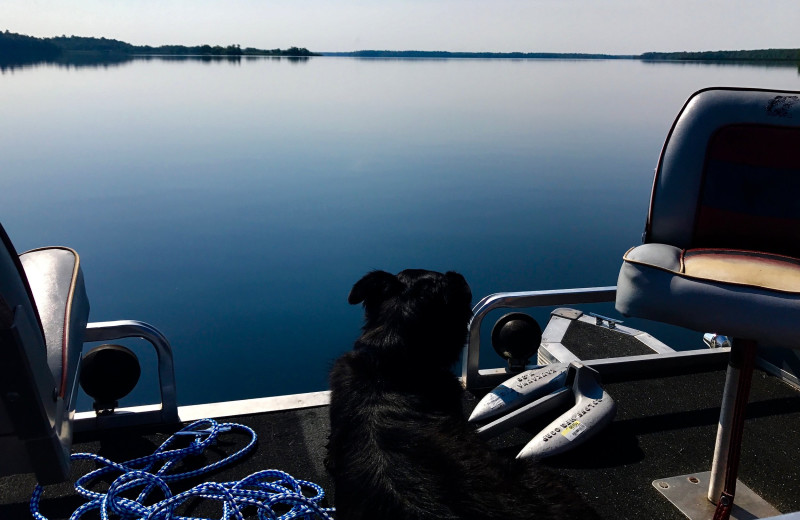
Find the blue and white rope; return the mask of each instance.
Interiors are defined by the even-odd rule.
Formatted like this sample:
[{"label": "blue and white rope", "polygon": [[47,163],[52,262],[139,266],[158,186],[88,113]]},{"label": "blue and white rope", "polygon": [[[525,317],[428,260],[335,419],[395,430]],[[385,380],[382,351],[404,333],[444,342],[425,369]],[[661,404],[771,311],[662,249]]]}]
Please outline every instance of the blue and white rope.
[{"label": "blue and white rope", "polygon": [[[255,447],[257,435],[250,427],[234,423],[218,423],[211,419],[202,419],[187,426],[170,437],[151,455],[117,463],[95,454],[79,453],[71,455],[72,460],[93,460],[102,466],[82,476],[75,483],[76,492],[88,500],[71,515],[70,520],[78,520],[89,511],[99,510],[101,520],[116,518],[127,520],[193,520],[194,517],[179,516],[174,512],[182,503],[198,497],[222,502],[223,508],[222,520],[244,520],[243,510],[249,508],[256,511],[258,520],[331,519],[332,508],[323,508],[318,504],[325,496],[324,490],[315,483],[295,479],[287,473],[277,470],[266,470],[255,473],[239,481],[203,483],[174,496],[167,483],[199,476],[236,461],[251,451]],[[216,443],[219,434],[235,430],[243,431],[251,435],[248,444],[236,452],[218,461],[194,470],[171,474],[167,471],[189,455],[197,455]],[[30,509],[34,520],[48,520],[38,511],[44,488],[37,484],[30,501]],[[119,474],[104,494],[86,488],[97,479],[108,474]],[[194,436],[188,447],[169,449],[182,436]],[[150,505],[144,503],[155,490],[164,498]],[[122,496],[140,488],[139,496],[134,500]],[[316,495],[308,497],[304,494],[303,487],[312,490]],[[153,468],[159,463],[163,464],[154,472]]]}]

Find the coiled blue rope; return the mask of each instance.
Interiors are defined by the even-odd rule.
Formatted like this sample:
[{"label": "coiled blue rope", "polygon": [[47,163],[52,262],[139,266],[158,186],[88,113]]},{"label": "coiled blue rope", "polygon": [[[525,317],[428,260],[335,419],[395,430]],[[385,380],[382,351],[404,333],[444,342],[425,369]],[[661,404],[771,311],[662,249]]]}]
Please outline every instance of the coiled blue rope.
[{"label": "coiled blue rope", "polygon": [[[76,492],[88,500],[71,515],[70,520],[77,520],[90,511],[99,510],[101,520],[108,520],[112,518],[152,520],[192,520],[197,517],[178,516],[175,511],[182,503],[198,497],[223,503],[222,520],[244,520],[243,509],[254,509],[259,520],[330,519],[334,508],[323,508],[318,504],[325,496],[324,490],[315,483],[296,479],[284,472],[276,470],[259,471],[239,481],[219,483],[211,482],[201,484],[174,496],[167,483],[199,476],[236,461],[251,451],[255,446],[257,435],[250,427],[234,423],[218,423],[211,419],[202,419],[187,426],[170,437],[151,455],[118,463],[94,454],[78,453],[71,456],[71,460],[93,460],[102,466],[82,476],[75,483]],[[216,442],[220,433],[234,430],[244,431],[251,436],[248,444],[236,452],[220,460],[197,469],[180,473],[167,473],[172,468],[189,455],[197,455]],[[30,509],[34,520],[48,520],[38,511],[44,488],[37,484],[30,501]],[[110,474],[119,474],[104,494],[86,488],[95,480]],[[170,449],[182,436],[193,436],[188,447]],[[155,490],[164,498],[150,505],[144,503]],[[141,489],[135,500],[121,496]],[[305,496],[303,487],[314,491],[314,496]],[[154,467],[159,463],[163,464],[153,472]]]}]

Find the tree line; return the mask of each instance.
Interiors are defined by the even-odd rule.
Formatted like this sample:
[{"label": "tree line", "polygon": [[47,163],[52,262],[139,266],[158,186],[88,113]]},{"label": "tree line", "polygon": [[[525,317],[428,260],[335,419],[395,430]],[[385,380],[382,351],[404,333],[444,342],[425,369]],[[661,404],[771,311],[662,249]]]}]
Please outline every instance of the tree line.
[{"label": "tree line", "polygon": [[113,39],[64,35],[50,38],[38,38],[6,31],[0,33],[0,58],[54,59],[66,53],[99,53],[113,55],[175,55],[224,56],[276,56],[305,57],[318,55],[305,48],[291,47],[287,49],[259,49],[250,47],[243,49],[237,44],[225,46],[202,45],[198,46],[166,45],[156,47],[147,45],[139,46]]},{"label": "tree line", "polygon": [[648,52],[640,55],[640,59],[650,61],[662,60],[675,61],[759,61],[791,61],[800,63],[800,49],[765,49],[763,50],[714,51],[694,52]]}]

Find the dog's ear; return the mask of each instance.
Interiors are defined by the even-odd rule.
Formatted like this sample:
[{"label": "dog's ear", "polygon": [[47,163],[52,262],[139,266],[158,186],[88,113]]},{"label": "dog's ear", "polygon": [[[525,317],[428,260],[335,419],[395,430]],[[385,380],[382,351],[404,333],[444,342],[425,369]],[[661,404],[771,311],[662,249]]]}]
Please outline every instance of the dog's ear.
[{"label": "dog's ear", "polygon": [[383,271],[378,270],[370,272],[366,275],[355,284],[349,293],[348,300],[349,304],[356,304],[378,298],[382,300],[400,293],[403,289],[403,285],[394,274]]}]

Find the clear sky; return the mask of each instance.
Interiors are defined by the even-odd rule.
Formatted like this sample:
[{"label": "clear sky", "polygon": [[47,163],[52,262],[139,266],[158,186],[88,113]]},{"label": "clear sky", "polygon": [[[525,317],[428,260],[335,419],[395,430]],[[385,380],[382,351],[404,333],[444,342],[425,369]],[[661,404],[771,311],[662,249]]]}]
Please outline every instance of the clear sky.
[{"label": "clear sky", "polygon": [[43,37],[61,35],[102,36],[139,44],[229,45],[238,43],[243,47],[271,48],[304,47],[314,51],[346,51],[366,49],[525,52],[593,52],[619,54],[636,54],[648,51],[727,50],[800,47],[800,0],[370,0],[0,0],[0,29]]}]

